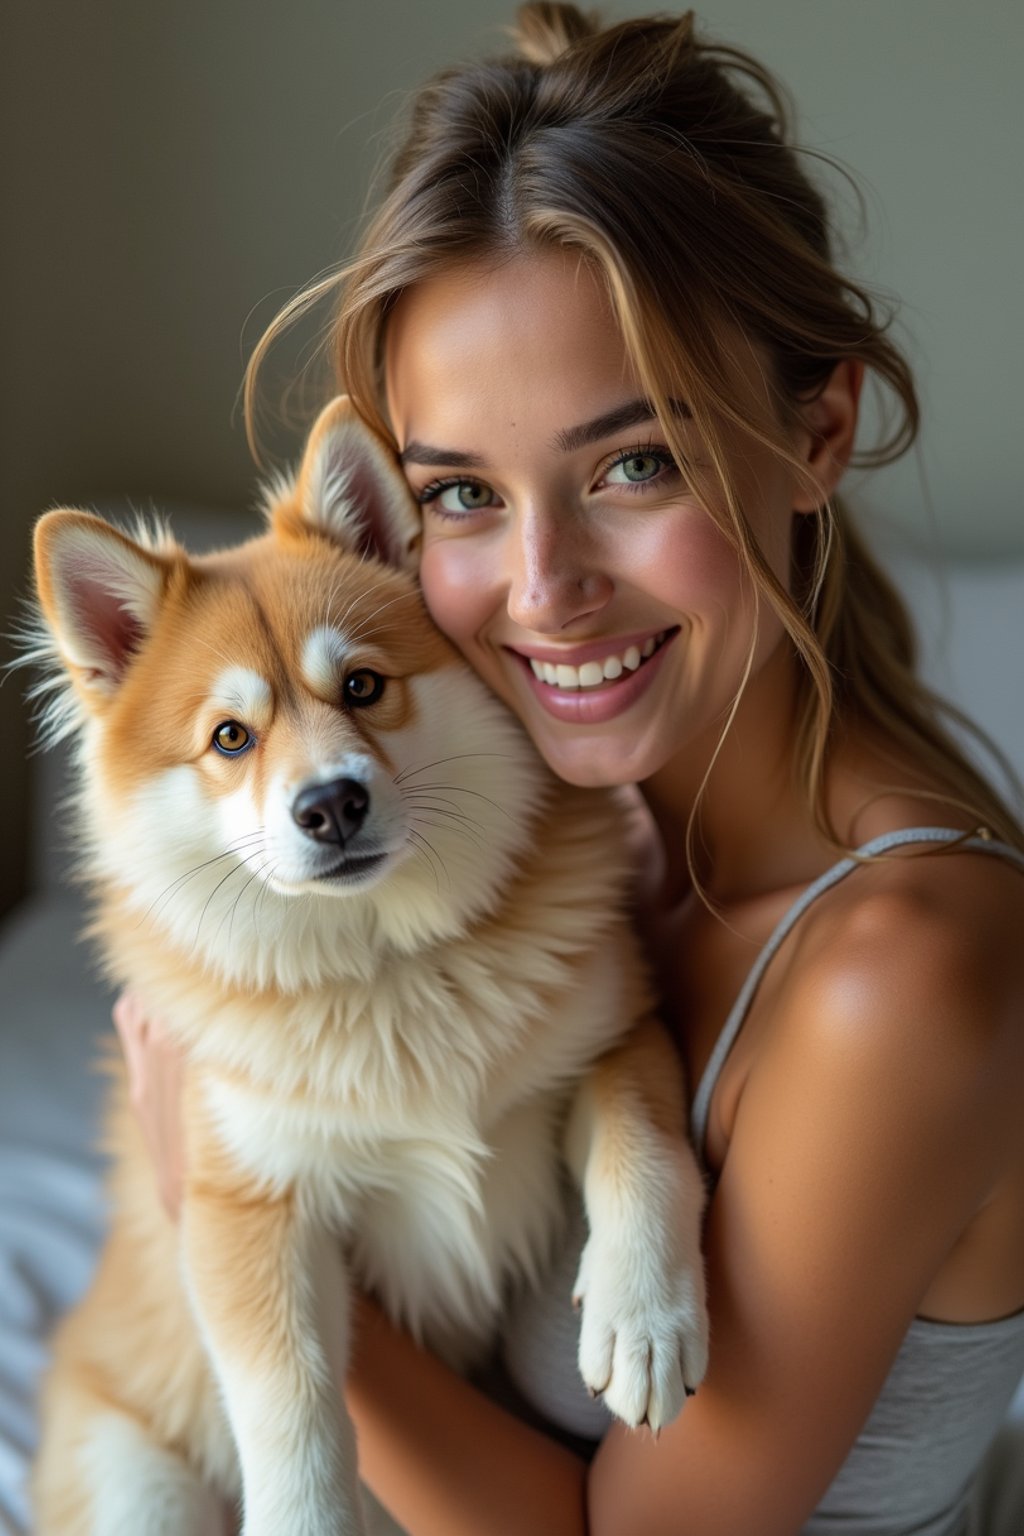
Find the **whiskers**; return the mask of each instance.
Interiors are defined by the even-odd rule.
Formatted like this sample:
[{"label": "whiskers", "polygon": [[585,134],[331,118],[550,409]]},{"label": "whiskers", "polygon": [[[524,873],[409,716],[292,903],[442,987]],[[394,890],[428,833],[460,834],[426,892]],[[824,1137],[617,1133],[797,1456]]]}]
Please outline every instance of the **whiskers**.
[{"label": "whiskers", "polygon": [[439,895],[442,875],[450,892],[453,888],[451,876],[446,860],[426,832],[452,834],[471,844],[478,853],[485,854],[488,846],[485,825],[479,817],[472,815],[460,797],[484,802],[506,817],[510,814],[497,801],[482,792],[461,784],[421,777],[448,764],[464,760],[504,756],[495,752],[468,752],[455,754],[402,770],[391,779],[406,805],[408,823],[407,840],[422,863],[431,870]]},{"label": "whiskers", "polygon": [[[228,940],[230,944],[234,918],[242,896],[256,878],[273,873],[267,853],[266,830],[262,827],[237,839],[220,853],[195,865],[168,884],[150,905],[140,919],[140,924],[159,921],[188,884],[204,872],[230,860],[231,866],[207,895],[197,922],[191,948],[197,947],[204,922],[217,895],[235,875],[248,872],[248,876],[235,897],[228,911],[223,914],[215,936],[215,941],[225,921],[229,921]],[[268,888],[264,883],[258,895],[263,895]],[[252,912],[255,920],[259,896]]]},{"label": "whiskers", "polygon": [[466,813],[450,807],[454,804],[444,796],[435,796],[427,794],[418,799],[406,798],[406,803],[411,813],[422,811],[423,815],[410,814],[409,820],[429,826],[440,827],[442,823],[430,818],[442,818],[444,822],[450,823],[449,830],[473,843],[481,852],[487,846],[482,835],[482,824]]},{"label": "whiskers", "polygon": [[[498,758],[504,758],[506,754],[495,752],[464,752],[451,755],[430,761],[415,768],[406,768],[393,777],[393,782],[398,786],[431,769],[442,766],[447,763],[469,759]],[[474,793],[461,786],[457,786],[467,793]]]},{"label": "whiskers", "polygon": [[226,919],[228,923],[227,943],[231,945],[234,926],[235,916],[242,898],[255,880],[260,879],[261,883],[253,901],[251,916],[258,943],[260,939],[259,918],[260,907],[271,889],[269,882],[274,876],[279,866],[266,857],[262,865],[253,870],[235,897],[228,912],[222,918],[214,938],[215,944]]},{"label": "whiskers", "polygon": [[425,835],[409,828],[406,833],[406,837],[414,853],[433,875],[438,895],[441,889],[438,870],[444,873],[446,883],[449,891],[453,889],[450,875],[443,858]]},{"label": "whiskers", "polygon": [[[423,795],[440,792],[462,795],[484,802],[509,820],[514,821],[507,809],[491,797],[479,791],[460,785],[437,781],[409,783],[408,779],[402,784],[400,776],[393,781],[405,799],[410,794]],[[483,754],[469,754],[474,756]]]}]

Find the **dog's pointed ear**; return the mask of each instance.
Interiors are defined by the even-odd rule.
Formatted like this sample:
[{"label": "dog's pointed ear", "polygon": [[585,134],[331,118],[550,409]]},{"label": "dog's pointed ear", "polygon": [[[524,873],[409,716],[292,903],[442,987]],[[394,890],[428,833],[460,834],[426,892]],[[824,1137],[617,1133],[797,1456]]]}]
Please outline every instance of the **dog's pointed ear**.
[{"label": "dog's pointed ear", "polygon": [[312,428],[292,496],[277,503],[271,515],[275,531],[286,533],[317,531],[350,552],[375,557],[390,565],[408,570],[415,567],[421,528],[417,506],[388,444],[360,419],[347,397],[339,396],[323,410]]},{"label": "dog's pointed ear", "polygon": [[168,560],[136,543],[98,517],[81,511],[62,509],[46,513],[36,525],[34,539],[36,587],[43,616],[54,637],[63,662],[88,692],[113,695],[153,624],[164,597],[170,566]]}]

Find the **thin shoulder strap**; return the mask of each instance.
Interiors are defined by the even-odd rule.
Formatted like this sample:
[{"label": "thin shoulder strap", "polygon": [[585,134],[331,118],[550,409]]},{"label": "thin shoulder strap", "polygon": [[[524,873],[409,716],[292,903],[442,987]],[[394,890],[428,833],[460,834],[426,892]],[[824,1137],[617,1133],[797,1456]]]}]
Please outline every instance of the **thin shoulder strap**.
[{"label": "thin shoulder strap", "polygon": [[921,843],[956,843],[959,847],[1006,857],[1024,873],[1024,855],[1009,845],[981,835],[966,835],[961,831],[935,827],[917,827],[888,832],[870,841],[836,864],[805,889],[779,922],[755,961],[717,1039],[692,1102],[691,1115],[691,1132],[695,1148],[703,1160],[711,1098],[720,1073],[741,1029],[754,996],[767,968],[780,946],[807,909],[823,894],[844,879],[864,861],[904,844]]}]

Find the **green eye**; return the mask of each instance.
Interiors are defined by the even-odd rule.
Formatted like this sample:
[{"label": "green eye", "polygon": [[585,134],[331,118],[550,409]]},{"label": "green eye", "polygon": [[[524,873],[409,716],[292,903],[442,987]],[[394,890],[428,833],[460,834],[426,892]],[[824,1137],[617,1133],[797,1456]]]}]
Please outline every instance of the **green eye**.
[{"label": "green eye", "polygon": [[481,510],[487,510],[498,505],[498,500],[493,490],[482,481],[453,477],[436,481],[425,487],[417,496],[421,505],[429,507],[442,517],[458,518],[463,514]]},{"label": "green eye", "polygon": [[215,730],[212,743],[216,749],[224,755],[235,756],[241,754],[254,743],[254,739],[248,730],[237,721],[229,720],[220,724]]},{"label": "green eye", "polygon": [[467,510],[477,510],[489,505],[493,497],[493,492],[484,484],[473,481],[462,481],[454,488],[457,502],[459,506]]},{"label": "green eye", "polygon": [[373,704],[381,697],[385,687],[385,678],[370,669],[360,669],[349,675],[344,684],[343,693],[345,702],[352,706],[361,707]]},{"label": "green eye", "polygon": [[678,479],[677,465],[671,454],[665,448],[645,445],[621,454],[609,465],[604,473],[603,482],[606,486],[633,488],[641,488],[656,482],[666,489]]},{"label": "green eye", "polygon": [[620,466],[626,480],[635,483],[651,479],[657,474],[662,465],[660,460],[651,454],[638,454],[620,461]]}]

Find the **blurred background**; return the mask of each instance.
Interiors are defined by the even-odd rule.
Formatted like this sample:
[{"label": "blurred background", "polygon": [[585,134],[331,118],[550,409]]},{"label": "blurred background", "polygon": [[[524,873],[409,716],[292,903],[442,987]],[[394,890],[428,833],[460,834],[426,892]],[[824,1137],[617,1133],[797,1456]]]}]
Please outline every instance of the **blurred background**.
[{"label": "blurred background", "polygon": [[[36,514],[54,504],[207,508],[225,515],[252,508],[255,479],[236,402],[244,363],[264,325],[295,290],[350,251],[410,88],[452,58],[500,48],[512,0],[175,0],[5,0],[0,58],[4,314],[0,472],[0,601],[7,631],[27,583],[29,529]],[[1024,554],[1020,461],[1021,298],[1024,9],[1014,0],[751,0],[706,0],[697,10],[709,33],[750,50],[780,75],[797,100],[801,140],[848,165],[867,195],[865,224],[847,187],[823,167],[819,176],[834,192],[851,272],[901,299],[899,332],[918,368],[926,426],[917,455],[851,488],[878,533],[989,565]],[[34,790],[20,673],[0,687],[0,913],[27,890],[30,819],[45,820],[50,808]],[[284,383],[314,347],[308,325],[277,358],[274,377]],[[645,0],[619,0],[605,15],[638,15],[652,8]],[[1024,615],[1018,615],[1005,642],[1024,658]],[[285,432],[273,445],[287,454],[299,441]]]}]

